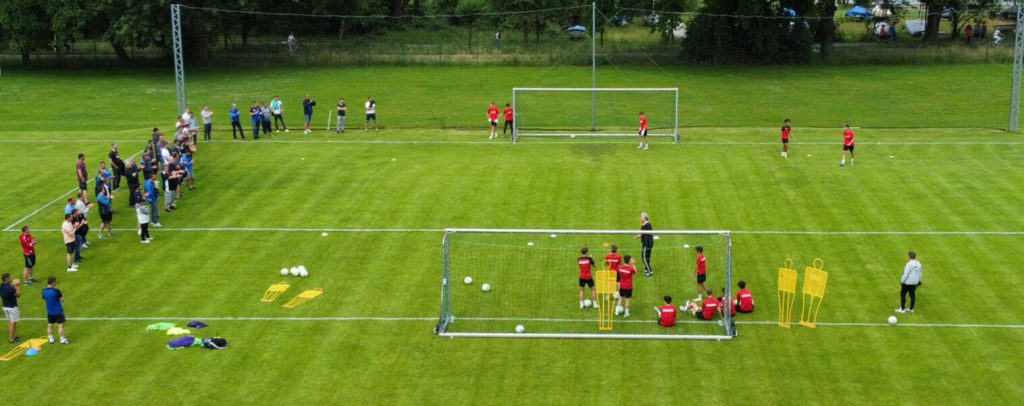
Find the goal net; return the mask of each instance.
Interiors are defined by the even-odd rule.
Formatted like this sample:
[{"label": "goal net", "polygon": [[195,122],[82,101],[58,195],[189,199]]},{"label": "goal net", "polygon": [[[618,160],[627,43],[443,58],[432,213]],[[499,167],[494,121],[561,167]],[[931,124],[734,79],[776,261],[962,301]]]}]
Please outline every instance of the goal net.
[{"label": "goal net", "polygon": [[[699,320],[689,312],[677,312],[678,322],[674,327],[660,327],[656,308],[663,306],[663,296],[671,296],[676,309],[697,297],[697,283],[692,277],[697,257],[696,246],[702,246],[707,261],[707,288],[713,289],[716,297],[732,297],[731,237],[728,231],[653,231],[654,243],[650,258],[653,276],[645,277],[645,266],[636,230],[526,230],[504,229],[447,229],[443,238],[440,316],[435,331],[439,336],[450,337],[662,339],[688,339],[727,340],[735,336],[735,325],[728,311],[710,321]],[[622,257],[629,255],[636,260],[636,272],[629,317],[614,314],[617,299],[598,294],[599,308],[580,306],[580,269],[577,264],[584,246],[594,261],[595,281],[614,245]],[[594,291],[587,286],[582,297],[594,301]]]},{"label": "goal net", "polygon": [[635,136],[639,129],[639,115],[642,111],[648,120],[648,137],[670,137],[678,143],[679,109],[679,88],[513,88],[513,108],[516,113],[514,124],[515,128],[513,140],[518,141],[519,137],[568,136]]}]

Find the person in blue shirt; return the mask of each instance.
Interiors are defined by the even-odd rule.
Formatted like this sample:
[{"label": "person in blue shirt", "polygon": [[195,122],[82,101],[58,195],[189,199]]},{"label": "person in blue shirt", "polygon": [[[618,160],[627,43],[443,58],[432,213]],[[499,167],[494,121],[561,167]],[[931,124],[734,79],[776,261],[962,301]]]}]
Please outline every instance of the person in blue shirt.
[{"label": "person in blue shirt", "polygon": [[243,140],[245,139],[244,130],[240,123],[241,113],[236,104],[233,103],[229,113],[232,129],[233,138],[237,140],[238,136],[239,132]]},{"label": "person in blue shirt", "polygon": [[253,140],[259,139],[260,129],[262,122],[262,113],[258,101],[254,101],[253,106],[249,109],[249,113],[251,118],[253,129]]},{"label": "person in blue shirt", "polygon": [[308,94],[306,94],[303,101],[303,107],[305,120],[304,133],[305,134],[312,132],[310,125],[311,120],[313,113],[313,109],[317,103],[313,100],[312,100]]},{"label": "person in blue shirt", "polygon": [[72,215],[75,209],[75,201],[73,198],[69,198],[66,205],[64,209],[64,215]]},{"label": "person in blue shirt", "polygon": [[180,158],[180,163],[185,169],[185,176],[186,182],[188,186],[188,190],[195,190],[194,182],[193,161],[192,153],[190,150],[186,150],[185,154]]},{"label": "person in blue shirt", "polygon": [[112,223],[113,210],[112,205],[112,200],[110,196],[109,188],[105,188],[103,193],[97,194],[96,200],[99,206],[99,211],[102,223],[99,232],[99,238],[104,239],[104,230],[107,230],[108,236],[112,237],[113,235],[111,222]]},{"label": "person in blue shirt", "polygon": [[45,302],[48,323],[47,328],[49,342],[54,344],[53,325],[57,324],[61,344],[69,344],[69,340],[66,338],[64,325],[66,320],[63,305],[64,298],[61,291],[56,288],[57,280],[55,277],[49,277],[47,281],[47,287],[42,290],[42,297]]},{"label": "person in blue shirt", "polygon": [[156,178],[157,174],[153,173],[145,183],[145,193],[147,194],[146,201],[150,205],[151,211],[151,222],[154,227],[162,227],[158,220],[158,213],[159,211],[157,205],[158,204],[159,192],[158,184]]}]

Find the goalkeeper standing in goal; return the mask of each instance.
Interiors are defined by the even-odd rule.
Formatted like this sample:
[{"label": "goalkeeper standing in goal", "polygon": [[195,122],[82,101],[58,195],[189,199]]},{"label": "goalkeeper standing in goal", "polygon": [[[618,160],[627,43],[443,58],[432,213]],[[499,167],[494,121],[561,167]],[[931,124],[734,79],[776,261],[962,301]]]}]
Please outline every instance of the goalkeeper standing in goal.
[{"label": "goalkeeper standing in goal", "polygon": [[580,309],[584,309],[586,307],[584,301],[584,294],[585,286],[590,288],[593,299],[593,308],[599,308],[597,295],[593,278],[592,270],[595,263],[593,259],[590,255],[588,247],[583,247],[580,252],[581,254],[577,261],[579,269],[579,297]]},{"label": "goalkeeper standing in goal", "polygon": [[637,138],[639,142],[638,149],[648,149],[649,145],[647,141],[648,131],[648,122],[647,118],[642,110],[639,114],[640,126],[637,134]]},{"label": "goalkeeper standing in goal", "polygon": [[490,127],[490,132],[489,139],[494,139],[498,137],[497,128],[498,124],[499,110],[494,102],[491,102],[488,108],[487,112],[487,116]]},{"label": "goalkeeper standing in goal", "polygon": [[644,212],[640,214],[642,223],[641,230],[642,233],[637,235],[637,238],[640,239],[642,246],[642,258],[645,270],[645,275],[648,277],[653,277],[654,272],[650,262],[651,252],[653,248],[654,242],[653,234],[648,233],[653,231],[653,227],[650,222],[648,214]]}]

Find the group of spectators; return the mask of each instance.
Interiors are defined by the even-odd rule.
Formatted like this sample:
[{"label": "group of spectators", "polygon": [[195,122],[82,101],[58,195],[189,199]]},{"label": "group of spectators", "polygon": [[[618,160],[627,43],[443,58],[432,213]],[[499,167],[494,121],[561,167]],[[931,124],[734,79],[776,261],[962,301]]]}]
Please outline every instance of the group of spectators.
[{"label": "group of spectators", "polygon": [[[254,100],[248,111],[251,123],[251,131],[252,139],[259,139],[261,135],[269,136],[273,133],[290,132],[284,120],[284,104],[276,94],[270,101],[264,101]],[[233,139],[246,139],[245,130],[242,124],[242,118],[243,112],[235,102],[229,111]],[[312,132],[311,120],[317,103],[306,93],[302,102],[304,121],[303,131],[306,135]],[[368,131],[372,122],[374,130],[378,130],[376,118],[376,102],[372,97],[368,97],[364,105],[366,112],[366,125],[363,131]],[[337,119],[335,129],[335,133],[344,133],[346,128],[347,108],[344,98],[340,98],[337,104]],[[208,106],[204,106],[201,115],[204,127],[204,140],[211,140],[210,134],[212,130],[213,113]]]}]

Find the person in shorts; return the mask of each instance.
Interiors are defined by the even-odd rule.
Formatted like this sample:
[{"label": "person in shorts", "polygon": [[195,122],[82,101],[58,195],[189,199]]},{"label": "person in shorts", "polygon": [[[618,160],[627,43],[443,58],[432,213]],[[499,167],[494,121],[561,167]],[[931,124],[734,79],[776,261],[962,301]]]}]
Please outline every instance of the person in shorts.
[{"label": "person in shorts", "polygon": [[590,256],[588,247],[583,247],[580,252],[581,256],[576,260],[579,268],[579,298],[580,308],[583,309],[586,307],[584,303],[584,293],[585,287],[589,287],[593,298],[593,308],[599,308],[597,294],[593,278],[593,267],[595,264],[594,259]]},{"label": "person in shorts", "polygon": [[0,282],[0,299],[2,299],[2,305],[4,313],[9,323],[9,342],[13,344],[21,340],[16,334],[16,330],[17,324],[20,319],[20,314],[17,300],[21,296],[20,287],[20,281],[16,279],[12,281],[9,273],[2,273],[2,282]]},{"label": "person in shorts", "polygon": [[51,344],[55,342],[53,331],[53,327],[56,323],[58,327],[58,331],[61,344],[69,344],[69,340],[66,338],[64,325],[66,320],[63,306],[64,298],[61,291],[56,288],[57,280],[55,277],[49,277],[47,281],[47,287],[43,289],[42,296],[46,306],[48,326],[47,327],[48,339]]},{"label": "person in shorts", "polygon": [[676,307],[672,305],[672,297],[666,294],[663,298],[664,305],[660,308],[655,307],[655,310],[658,316],[658,324],[663,327],[672,327],[676,325],[677,319]]},{"label": "person in shorts", "polygon": [[788,147],[792,131],[791,126],[791,120],[788,118],[786,118],[781,129],[781,137],[782,149],[781,156],[784,158],[788,158]]},{"label": "person in shorts", "polygon": [[63,239],[66,246],[67,262],[67,272],[76,272],[78,269],[78,265],[74,261],[74,255],[76,251],[77,244],[76,239],[76,233],[78,229],[82,224],[80,223],[76,224],[73,220],[73,214],[65,214],[65,218],[61,228]]},{"label": "person in shorts", "polygon": [[855,135],[851,129],[848,123],[844,125],[844,130],[843,135],[844,139],[843,146],[843,152],[840,164],[841,167],[845,165],[847,154],[849,154],[850,161],[850,165],[853,166],[854,164],[854,153]]},{"label": "person in shorts", "polygon": [[714,320],[716,313],[720,314],[724,311],[718,298],[713,295],[713,290],[709,289],[706,291],[707,297],[700,306],[696,301],[688,301],[684,306],[687,313],[692,313],[697,320]]},{"label": "person in shorts", "polygon": [[78,159],[76,162],[76,174],[80,192],[81,191],[87,191],[88,187],[87,183],[88,179],[87,169],[85,160],[85,156],[82,152],[78,154]]},{"label": "person in shorts", "polygon": [[364,105],[366,112],[366,123],[363,131],[368,131],[370,122],[373,121],[375,131],[378,131],[377,119],[376,114],[376,103],[372,96],[367,98],[367,100]]},{"label": "person in shorts", "polygon": [[701,301],[706,291],[705,283],[707,275],[706,276],[707,268],[706,258],[704,255],[702,245],[698,245],[694,248],[697,254],[696,265],[691,277],[696,277],[697,284],[698,296],[694,301],[698,302]]},{"label": "person in shorts", "polygon": [[630,316],[631,302],[633,294],[633,281],[634,277],[637,273],[635,266],[636,260],[629,255],[623,257],[624,263],[618,267],[619,281],[619,296],[618,305],[615,312],[616,315],[621,314],[628,318]]},{"label": "person in shorts", "polygon": [[23,274],[23,279],[27,286],[31,286],[36,281],[33,274],[34,268],[36,264],[36,257],[35,248],[37,241],[31,234],[29,225],[24,225],[21,229],[22,233],[19,237],[20,244],[23,250],[23,253],[25,266]]},{"label": "person in shorts", "polygon": [[308,134],[312,132],[312,129],[310,124],[316,103],[307,93],[303,100],[303,109],[305,122],[304,125],[304,134]]}]

